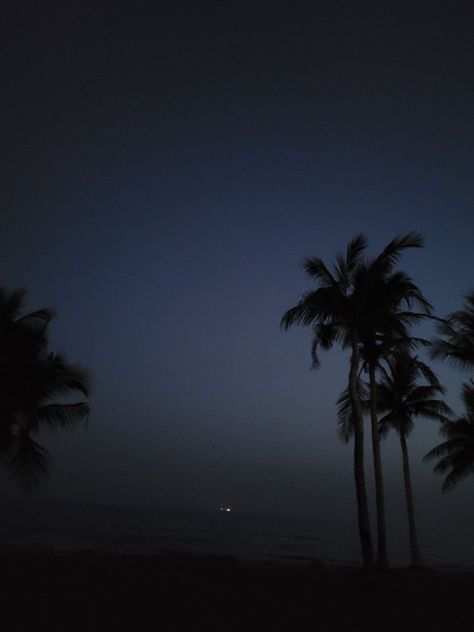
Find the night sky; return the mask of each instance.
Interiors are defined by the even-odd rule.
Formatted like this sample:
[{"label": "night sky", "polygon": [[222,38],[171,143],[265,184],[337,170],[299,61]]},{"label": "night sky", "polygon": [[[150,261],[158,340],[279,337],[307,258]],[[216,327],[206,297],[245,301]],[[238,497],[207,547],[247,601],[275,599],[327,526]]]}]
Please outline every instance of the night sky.
[{"label": "night sky", "polygon": [[[54,307],[59,316],[52,326],[52,347],[90,369],[94,381],[89,426],[43,438],[53,457],[51,475],[37,494],[44,499],[204,508],[228,503],[244,511],[354,511],[351,449],[337,439],[334,401],[347,382],[347,355],[337,350],[323,356],[319,371],[310,371],[310,331],[280,332],[279,318],[310,286],[301,265],[306,256],[318,255],[330,261],[357,232],[366,233],[374,253],[396,234],[418,229],[426,238],[426,249],[407,254],[401,261],[441,316],[461,306],[463,294],[474,288],[473,211],[474,23],[471,2],[379,2],[377,8],[356,2],[193,2],[83,3],[2,2],[2,142],[1,283],[29,288],[28,308]],[[474,490],[474,477],[447,496],[440,495],[441,482],[420,459],[438,440],[436,426],[422,419],[411,442],[416,492],[420,506],[459,513]],[[393,435],[383,444],[388,499],[403,510],[399,447]],[[459,390],[469,375],[436,362],[450,404],[460,413]],[[5,477],[0,479],[1,493],[13,497],[18,493]]]}]

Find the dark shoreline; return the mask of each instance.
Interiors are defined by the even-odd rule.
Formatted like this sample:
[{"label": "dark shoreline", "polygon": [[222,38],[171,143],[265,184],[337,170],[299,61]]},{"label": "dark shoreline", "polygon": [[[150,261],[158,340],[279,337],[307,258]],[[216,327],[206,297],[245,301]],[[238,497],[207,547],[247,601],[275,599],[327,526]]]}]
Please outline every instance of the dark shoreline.
[{"label": "dark shoreline", "polygon": [[6,553],[0,556],[0,580],[3,599],[3,622],[6,630],[160,630],[348,630],[470,630],[474,620],[474,572],[461,570],[418,570],[398,569],[382,574],[365,574],[360,567],[312,562],[244,562],[228,556],[196,556],[178,553],[167,555],[114,555],[94,552],[68,553]]}]

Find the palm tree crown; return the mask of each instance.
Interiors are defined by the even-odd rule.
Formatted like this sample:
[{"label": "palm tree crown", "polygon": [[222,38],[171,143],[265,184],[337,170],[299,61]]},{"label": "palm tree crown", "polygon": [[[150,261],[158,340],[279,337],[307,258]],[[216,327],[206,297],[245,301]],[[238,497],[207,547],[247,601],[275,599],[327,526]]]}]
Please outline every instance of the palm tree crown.
[{"label": "palm tree crown", "polygon": [[[414,417],[421,417],[445,423],[452,411],[443,401],[437,398],[438,394],[443,394],[444,390],[431,368],[416,357],[409,354],[407,347],[385,358],[387,367],[379,366],[383,378],[377,383],[377,408],[379,412],[385,414],[379,421],[381,433],[384,437],[391,428],[408,436],[414,427]],[[354,420],[348,391],[346,388],[337,399],[338,421],[338,432],[341,439],[347,443],[353,435]],[[370,407],[370,398],[368,385],[360,379],[359,384],[359,395],[364,412],[368,414]],[[418,384],[418,379],[421,375],[429,383],[425,385]]]},{"label": "palm tree crown", "polygon": [[350,344],[351,327],[355,320],[355,311],[351,294],[351,287],[353,283],[353,273],[360,261],[366,246],[366,238],[360,234],[348,244],[345,255],[338,255],[332,273],[319,257],[308,258],[305,262],[305,269],[307,273],[318,285],[317,289],[305,293],[299,303],[285,313],[281,321],[282,328],[287,329],[294,324],[313,327],[312,357],[314,367],[319,366],[318,348],[329,350],[337,341],[346,349]]},{"label": "palm tree crown", "polygon": [[[404,249],[423,247],[422,237],[416,233],[410,233],[404,236],[393,239],[376,258],[366,261],[363,257],[368,243],[364,235],[359,235],[350,242],[344,255],[338,255],[332,272],[319,257],[308,258],[305,262],[305,271],[318,285],[317,289],[305,293],[299,303],[284,314],[281,324],[285,330],[294,324],[313,327],[312,359],[314,368],[319,366],[318,349],[329,350],[337,342],[344,348],[349,347],[354,337],[368,349],[370,344],[373,348],[379,347],[389,336],[409,340],[408,327],[429,315],[431,306],[407,274],[400,272],[392,272]],[[422,313],[414,312],[409,308],[415,303],[422,309]]]},{"label": "palm tree crown", "polygon": [[86,397],[89,393],[88,376],[84,370],[67,362],[62,356],[48,351],[47,328],[53,316],[51,310],[40,310],[22,316],[22,311],[25,292],[21,289],[10,292],[0,288],[0,456],[9,473],[22,484],[27,485],[47,471],[48,456],[46,451],[34,438],[42,428],[57,428],[71,425],[87,417],[89,408],[86,402],[70,402],[67,398],[76,391]]},{"label": "palm tree crown", "polygon": [[436,357],[446,358],[454,363],[464,368],[474,368],[474,291],[465,296],[466,302],[463,309],[454,312],[448,315],[447,319],[438,325],[438,330],[441,336],[433,342],[433,356]]},{"label": "palm tree crown", "polygon": [[456,486],[459,482],[470,474],[474,474],[474,382],[463,385],[462,397],[466,410],[465,414],[453,421],[449,421],[442,426],[441,433],[446,437],[445,441],[434,448],[424,457],[428,460],[440,459],[434,469],[436,473],[447,474],[442,487],[442,491],[447,491]]},{"label": "palm tree crown", "polygon": [[[382,377],[377,386],[378,406],[379,410],[386,413],[380,420],[381,432],[385,433],[392,428],[408,437],[413,428],[415,417],[422,417],[441,422],[446,422],[451,411],[449,407],[441,400],[436,397],[444,391],[431,368],[414,356],[410,355],[407,350],[403,350],[387,359],[388,370],[382,368]],[[417,381],[421,375],[429,384],[420,385]]]}]

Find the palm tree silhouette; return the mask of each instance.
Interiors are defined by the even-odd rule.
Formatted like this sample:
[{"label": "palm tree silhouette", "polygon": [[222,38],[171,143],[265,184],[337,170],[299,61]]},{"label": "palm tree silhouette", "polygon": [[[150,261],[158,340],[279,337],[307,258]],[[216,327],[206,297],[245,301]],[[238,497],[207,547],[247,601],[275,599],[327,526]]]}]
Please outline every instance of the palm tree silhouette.
[{"label": "palm tree silhouette", "polygon": [[62,356],[48,351],[47,328],[54,314],[51,310],[41,310],[23,315],[24,290],[9,291],[0,288],[0,455],[4,465],[10,473],[21,485],[28,487],[47,471],[48,453],[34,438],[43,427],[58,428],[74,424],[86,418],[89,412],[88,403],[64,401],[71,393],[78,392],[85,396],[89,393],[88,377],[84,370],[66,362]]},{"label": "palm tree silhouette", "polygon": [[[358,522],[364,566],[369,569],[375,565],[370,530],[364,470],[363,435],[363,413],[359,396],[359,373],[361,362],[361,353],[371,344],[374,350],[384,346],[389,337],[398,332],[400,336],[408,337],[408,326],[423,316],[399,308],[403,301],[409,306],[415,299],[428,313],[430,306],[418,289],[404,273],[394,273],[393,269],[404,249],[422,247],[422,239],[417,233],[410,233],[402,237],[395,238],[387,245],[379,256],[367,262],[364,258],[367,242],[362,234],[350,241],[345,253],[338,255],[332,272],[319,257],[308,258],[305,263],[306,272],[318,285],[317,289],[304,294],[299,303],[284,314],[281,324],[285,330],[294,324],[313,327],[312,351],[313,367],[319,366],[318,349],[328,350],[336,343],[351,350],[348,391],[353,421],[354,441],[354,468],[358,514]],[[379,539],[378,550],[378,565],[386,566],[385,543],[385,526],[382,479],[377,420],[372,418],[374,463],[376,475],[377,510]],[[375,358],[371,364],[375,366]]]},{"label": "palm tree silhouette", "polygon": [[[369,406],[376,499],[377,525],[377,566],[382,570],[387,568],[384,490],[380,446],[377,400],[376,375],[382,360],[400,346],[415,347],[419,344],[429,344],[425,340],[411,336],[410,327],[431,314],[431,306],[420,290],[406,273],[399,271],[393,272],[393,267],[404,248],[422,247],[422,237],[413,233],[391,241],[378,257],[367,263],[360,264],[355,275],[355,288],[364,295],[368,308],[360,328],[360,337],[362,366],[369,376]],[[414,305],[422,309],[422,313],[413,311]]]},{"label": "palm tree silhouette", "polygon": [[448,315],[447,319],[439,323],[438,330],[441,337],[436,339],[433,343],[433,357],[440,357],[446,359],[463,368],[474,368],[474,292],[471,292],[465,296],[466,302],[463,309],[454,312]]},{"label": "palm tree silhouette", "polygon": [[313,336],[311,352],[314,368],[319,366],[318,349],[329,350],[336,342],[351,350],[349,377],[349,390],[354,418],[354,469],[358,515],[358,526],[364,567],[369,569],[374,567],[374,556],[370,528],[363,459],[363,418],[358,393],[358,374],[360,362],[360,352],[358,336],[356,309],[353,288],[353,276],[366,248],[366,237],[359,235],[348,244],[345,254],[338,255],[332,273],[318,256],[305,260],[305,271],[318,285],[317,289],[304,294],[299,303],[284,314],[280,324],[285,330],[295,324],[306,326],[312,326]]},{"label": "palm tree silhouette", "polygon": [[[444,391],[432,370],[415,356],[411,356],[407,350],[403,350],[387,359],[387,369],[381,369],[382,377],[377,386],[377,403],[379,411],[384,412],[384,416],[380,420],[381,435],[385,435],[392,428],[398,433],[402,452],[404,482],[409,528],[409,535],[411,560],[412,566],[422,566],[422,561],[417,536],[410,469],[407,442],[407,438],[413,429],[415,417],[422,417],[442,422],[446,422],[451,411],[449,407],[441,400],[436,397]],[[418,384],[418,377],[423,377],[428,384]]]},{"label": "palm tree silhouette", "polygon": [[447,474],[442,487],[442,491],[446,492],[454,487],[463,479],[474,472],[474,382],[463,385],[462,397],[466,410],[465,414],[453,421],[449,421],[443,424],[441,432],[447,439],[431,450],[424,458],[425,460],[440,459],[434,469],[436,473]]}]

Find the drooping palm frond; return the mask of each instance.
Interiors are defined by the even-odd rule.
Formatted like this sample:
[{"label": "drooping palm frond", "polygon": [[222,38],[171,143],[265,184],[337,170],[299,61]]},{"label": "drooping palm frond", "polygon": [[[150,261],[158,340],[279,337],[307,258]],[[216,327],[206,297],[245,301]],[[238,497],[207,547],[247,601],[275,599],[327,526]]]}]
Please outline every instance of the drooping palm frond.
[{"label": "drooping palm frond", "polygon": [[88,373],[81,367],[68,363],[61,355],[47,356],[47,358],[42,365],[35,384],[37,391],[44,400],[53,397],[60,395],[66,395],[74,391],[78,391],[85,396],[89,396],[90,388]]},{"label": "drooping palm frond", "polygon": [[29,433],[25,432],[20,432],[15,439],[11,451],[6,467],[12,479],[16,481],[19,486],[26,490],[28,490],[36,486],[40,479],[48,473],[49,456],[46,450],[31,437]]},{"label": "drooping palm frond", "polygon": [[285,312],[280,323],[281,328],[286,330],[293,325],[297,325],[306,326],[311,325],[315,322],[325,322],[332,318],[338,300],[337,293],[333,288],[323,287],[316,290],[305,293],[299,303]]},{"label": "drooping palm frond", "polygon": [[443,358],[462,368],[474,368],[474,291],[465,296],[465,303],[463,309],[454,312],[448,315],[447,319],[438,323],[438,332],[440,337],[436,338],[433,342],[432,355],[436,358]]},{"label": "drooping palm frond", "polygon": [[87,420],[90,410],[89,405],[83,402],[69,404],[50,404],[39,407],[37,413],[39,426],[47,426],[54,429],[74,425],[83,420]]},{"label": "drooping palm frond", "polygon": [[438,388],[431,386],[433,385],[427,384],[419,385],[413,384],[411,390],[405,393],[405,404],[413,406],[419,403],[423,403],[427,402],[434,401],[434,398],[437,394],[442,392],[441,386]]},{"label": "drooping palm frond", "polygon": [[7,290],[6,288],[0,287],[0,319],[3,323],[16,321],[20,316],[23,308],[26,291],[24,288],[11,290]]},{"label": "drooping palm frond", "polygon": [[438,462],[434,468],[434,472],[438,474],[447,474],[442,486],[442,491],[445,492],[451,490],[462,480],[474,473],[474,444],[469,447],[468,442],[472,442],[472,440],[465,437],[462,440],[454,438],[441,444],[438,448],[429,452],[426,456],[429,459],[442,457]]},{"label": "drooping palm frond", "polygon": [[441,429],[441,434],[445,436],[446,440],[434,448],[425,455],[424,460],[440,459],[434,468],[435,473],[447,474],[442,487],[442,491],[447,491],[451,489],[467,476],[474,473],[474,385],[464,384],[462,396],[466,410],[466,414],[458,419],[444,423]]},{"label": "drooping palm frond", "polygon": [[337,286],[321,287],[313,291],[305,293],[299,303],[284,314],[281,321],[281,328],[286,329],[295,324],[305,326],[311,325],[317,322],[327,322],[333,320],[343,321],[348,319],[350,311],[350,301]]},{"label": "drooping palm frond", "polygon": [[315,323],[312,328],[313,334],[311,348],[312,368],[317,368],[320,366],[319,355],[319,349],[326,351],[331,349],[336,342],[341,345],[343,349],[347,347],[349,343],[349,335],[345,323],[334,321],[330,322],[320,323]]},{"label": "drooping palm frond", "polygon": [[474,382],[472,379],[469,384],[464,384],[462,391],[462,398],[466,411],[467,417],[470,419],[474,419]]},{"label": "drooping palm frond", "polygon": [[424,296],[419,287],[416,285],[408,274],[402,271],[388,272],[380,270],[376,263],[372,263],[372,271],[375,279],[380,278],[384,279],[384,286],[382,290],[387,300],[391,300],[393,305],[400,305],[404,304],[409,308],[415,306],[423,310],[420,316],[430,314],[432,310],[432,305]]},{"label": "drooping palm frond", "polygon": [[393,269],[394,265],[398,262],[404,250],[412,248],[421,248],[424,244],[424,238],[418,233],[414,231],[404,235],[398,236],[391,240],[378,256],[374,260],[372,266],[381,268],[385,273],[389,273]]},{"label": "drooping palm frond", "polygon": [[385,438],[393,428],[399,429],[403,429],[404,434],[407,435],[411,432],[414,426],[414,423],[411,417],[407,416],[404,412],[394,409],[392,409],[384,415],[379,418],[379,434],[381,438]]},{"label": "drooping palm frond", "polygon": [[424,400],[426,401],[416,403],[412,405],[414,412],[414,416],[421,417],[442,423],[448,422],[453,414],[453,412],[451,408],[443,402],[439,400]]},{"label": "drooping palm frond", "polygon": [[[337,432],[339,437],[344,443],[348,443],[351,439],[354,433],[354,416],[350,393],[347,387],[339,396],[336,402],[337,409],[338,427]],[[368,412],[369,406],[369,389],[367,384],[359,378],[358,383],[358,395],[362,410],[364,413]]]},{"label": "drooping palm frond", "polygon": [[25,323],[28,322],[32,324],[32,325],[36,324],[43,327],[47,326],[51,320],[55,317],[56,314],[54,310],[48,309],[41,309],[24,315],[19,318],[17,322],[21,322]]},{"label": "drooping palm frond", "polygon": [[55,312],[50,309],[41,309],[28,313],[23,313],[26,294],[26,288],[21,288],[12,290],[8,290],[4,288],[0,288],[0,323],[3,328],[19,323],[29,324],[37,326],[44,326],[48,324],[51,319],[55,317]]}]

